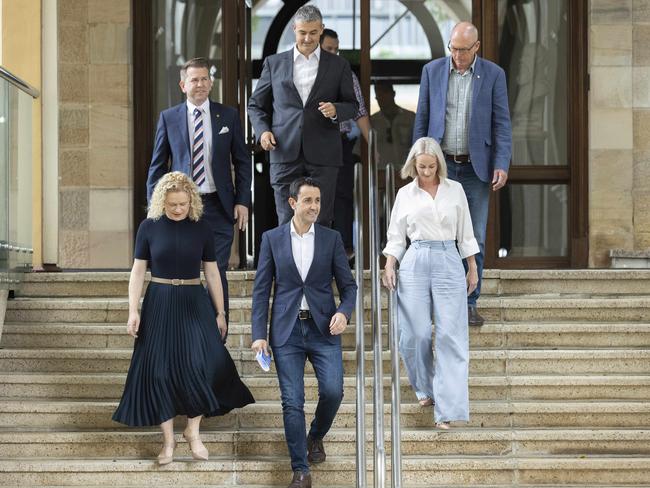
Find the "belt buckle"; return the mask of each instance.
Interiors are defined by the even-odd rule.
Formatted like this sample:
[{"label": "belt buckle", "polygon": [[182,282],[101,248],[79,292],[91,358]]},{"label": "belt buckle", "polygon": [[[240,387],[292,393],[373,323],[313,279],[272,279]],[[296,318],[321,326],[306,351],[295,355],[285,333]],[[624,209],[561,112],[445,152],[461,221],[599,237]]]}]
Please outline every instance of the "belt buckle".
[{"label": "belt buckle", "polygon": [[309,319],[309,311],[307,310],[299,310],[298,316],[299,320],[305,320]]},{"label": "belt buckle", "polygon": [[171,282],[172,285],[177,286],[184,284],[182,279],[172,279]]}]

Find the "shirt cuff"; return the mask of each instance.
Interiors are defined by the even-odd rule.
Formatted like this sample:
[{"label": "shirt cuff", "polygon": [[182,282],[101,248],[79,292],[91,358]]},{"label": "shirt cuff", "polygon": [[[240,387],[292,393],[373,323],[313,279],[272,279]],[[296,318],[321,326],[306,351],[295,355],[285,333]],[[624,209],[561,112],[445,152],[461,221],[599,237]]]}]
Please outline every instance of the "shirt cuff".
[{"label": "shirt cuff", "polygon": [[463,258],[474,255],[479,253],[480,249],[478,244],[475,238],[471,238],[457,243],[460,255]]},{"label": "shirt cuff", "polygon": [[397,245],[389,243],[382,252],[385,257],[392,256],[396,258],[398,262],[402,262],[401,261],[406,251],[406,249]]}]

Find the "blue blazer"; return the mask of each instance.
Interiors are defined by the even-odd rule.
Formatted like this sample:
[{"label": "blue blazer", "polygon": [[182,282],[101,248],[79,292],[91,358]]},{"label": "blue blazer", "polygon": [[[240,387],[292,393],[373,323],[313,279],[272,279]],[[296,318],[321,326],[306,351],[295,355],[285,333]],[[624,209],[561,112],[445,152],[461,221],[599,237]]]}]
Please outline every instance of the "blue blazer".
[{"label": "blue blazer", "polygon": [[[210,162],[218,196],[227,214],[233,219],[234,204],[249,206],[251,202],[251,184],[252,172],[250,156],[245,144],[238,111],[216,102],[210,101],[210,109],[212,132],[212,158]],[[149,201],[156,183],[165,174],[170,171],[180,171],[188,175],[192,175],[191,168],[192,161],[187,116],[187,106],[184,102],[161,112],[156,132],[154,148],[147,178],[147,200]],[[231,162],[234,167],[235,177],[234,187],[231,172]],[[222,131],[227,127],[227,132]]]},{"label": "blue blazer", "polygon": [[342,145],[338,123],[324,117],[318,109],[319,102],[331,102],[336,106],[338,122],[354,118],[359,107],[354,91],[350,65],[345,59],[322,50],[315,82],[304,106],[293,80],[293,49],[269,56],[264,60],[262,73],[248,104],[249,117],[258,141],[264,131],[273,131],[277,144],[275,150],[270,151],[270,163],[288,163],[296,160],[302,147],[303,155],[309,163],[324,166],[339,166],[343,165]]},{"label": "blue blazer", "polygon": [[[471,110],[469,125],[469,156],[475,172],[482,181],[491,182],[495,168],[508,171],[510,162],[512,145],[512,135],[505,75],[503,69],[491,62],[477,57],[473,72]],[[413,142],[419,138],[427,136],[435,139],[440,143],[443,138],[445,127],[446,104],[451,58],[447,57],[431,61],[423,67],[413,137]]]},{"label": "blue blazer", "polygon": [[[262,339],[267,340],[269,301],[272,283],[275,281],[269,339],[271,347],[281,346],[287,341],[296,322],[301,300],[304,292],[314,320],[321,333],[333,344],[340,344],[340,335],[332,336],[329,331],[329,324],[333,315],[337,312],[343,313],[349,320],[355,305],[357,286],[352,276],[340,234],[334,230],[315,224],[315,244],[313,261],[303,284],[293,257],[289,222],[264,233],[262,237],[258,266],[254,283],[252,313],[252,341]],[[336,307],[332,284],[333,277],[340,295],[340,305]]]}]

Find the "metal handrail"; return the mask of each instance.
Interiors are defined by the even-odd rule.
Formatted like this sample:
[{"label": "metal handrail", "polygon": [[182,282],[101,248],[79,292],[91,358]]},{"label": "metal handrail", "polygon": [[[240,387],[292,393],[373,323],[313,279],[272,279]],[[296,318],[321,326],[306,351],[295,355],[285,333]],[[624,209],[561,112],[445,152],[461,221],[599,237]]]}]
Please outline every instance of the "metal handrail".
[{"label": "metal handrail", "polygon": [[364,206],[363,193],[363,167],[362,163],[357,163],[354,170],[355,186],[354,213],[356,245],[355,254],[355,269],[357,289],[356,304],[356,359],[357,363],[356,380],[356,446],[357,488],[367,488],[365,440],[366,438],[365,413],[365,343],[364,316],[364,261],[363,210]]},{"label": "metal handrail", "polygon": [[371,300],[372,322],[374,379],[373,390],[373,412],[374,460],[374,488],[384,488],[386,471],[384,428],[383,371],[382,358],[382,331],[381,326],[382,320],[381,291],[379,274],[380,246],[380,234],[378,208],[379,208],[377,172],[376,132],[373,128],[369,133],[368,147],[369,151],[368,156],[369,164],[368,169],[369,191],[370,239],[369,251],[371,256],[370,262],[371,274]]},{"label": "metal handrail", "polygon": [[[395,288],[388,293],[389,346],[391,357],[391,458],[392,488],[401,488],[402,484],[401,455],[401,431],[400,412],[401,408],[400,387],[400,360],[398,352],[399,332],[397,317],[397,292]],[[394,167],[388,163],[385,172],[385,216],[386,228],[390,221],[391,213],[395,197],[395,186]]]},{"label": "metal handrail", "polygon": [[39,90],[35,88],[28,83],[23,80],[9,71],[5,67],[0,66],[0,78],[5,80],[12,84],[24,92],[28,94],[34,98],[38,98],[40,94]]}]

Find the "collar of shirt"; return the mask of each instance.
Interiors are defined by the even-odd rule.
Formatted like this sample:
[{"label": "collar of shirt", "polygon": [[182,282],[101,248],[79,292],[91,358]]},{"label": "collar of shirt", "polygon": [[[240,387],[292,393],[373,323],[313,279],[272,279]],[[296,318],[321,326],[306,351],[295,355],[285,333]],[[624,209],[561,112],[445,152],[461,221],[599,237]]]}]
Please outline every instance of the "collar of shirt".
[{"label": "collar of shirt", "polygon": [[[426,192],[426,190],[424,190],[420,187],[419,183],[419,179],[417,176],[412,183],[411,191],[413,195],[414,194],[421,191]],[[439,189],[445,187],[449,185],[447,178],[441,177],[439,177]]]},{"label": "collar of shirt", "polygon": [[[478,55],[475,55],[474,59],[468,70],[465,72],[469,72],[473,73],[478,57]],[[458,72],[454,66],[453,62],[453,58],[449,55],[449,73],[450,73],[454,71]]]},{"label": "collar of shirt", "polygon": [[293,219],[291,219],[290,224],[290,229],[291,234],[296,236],[302,238],[307,235],[311,234],[315,234],[314,226],[313,222],[307,232],[305,233],[301,236],[297,231],[294,224]]},{"label": "collar of shirt", "polygon": [[321,49],[319,45],[308,57],[303,55],[298,49],[296,45],[294,45],[293,52],[293,59],[295,63],[297,59],[302,56],[302,59],[310,61],[309,60],[313,57],[311,56],[315,56],[317,61],[319,61],[321,53]]},{"label": "collar of shirt", "polygon": [[192,115],[194,114],[194,110],[198,108],[203,114],[207,114],[209,113],[209,109],[210,103],[209,99],[206,99],[200,106],[196,106],[189,101],[189,100],[186,102],[188,110],[188,113]]}]

